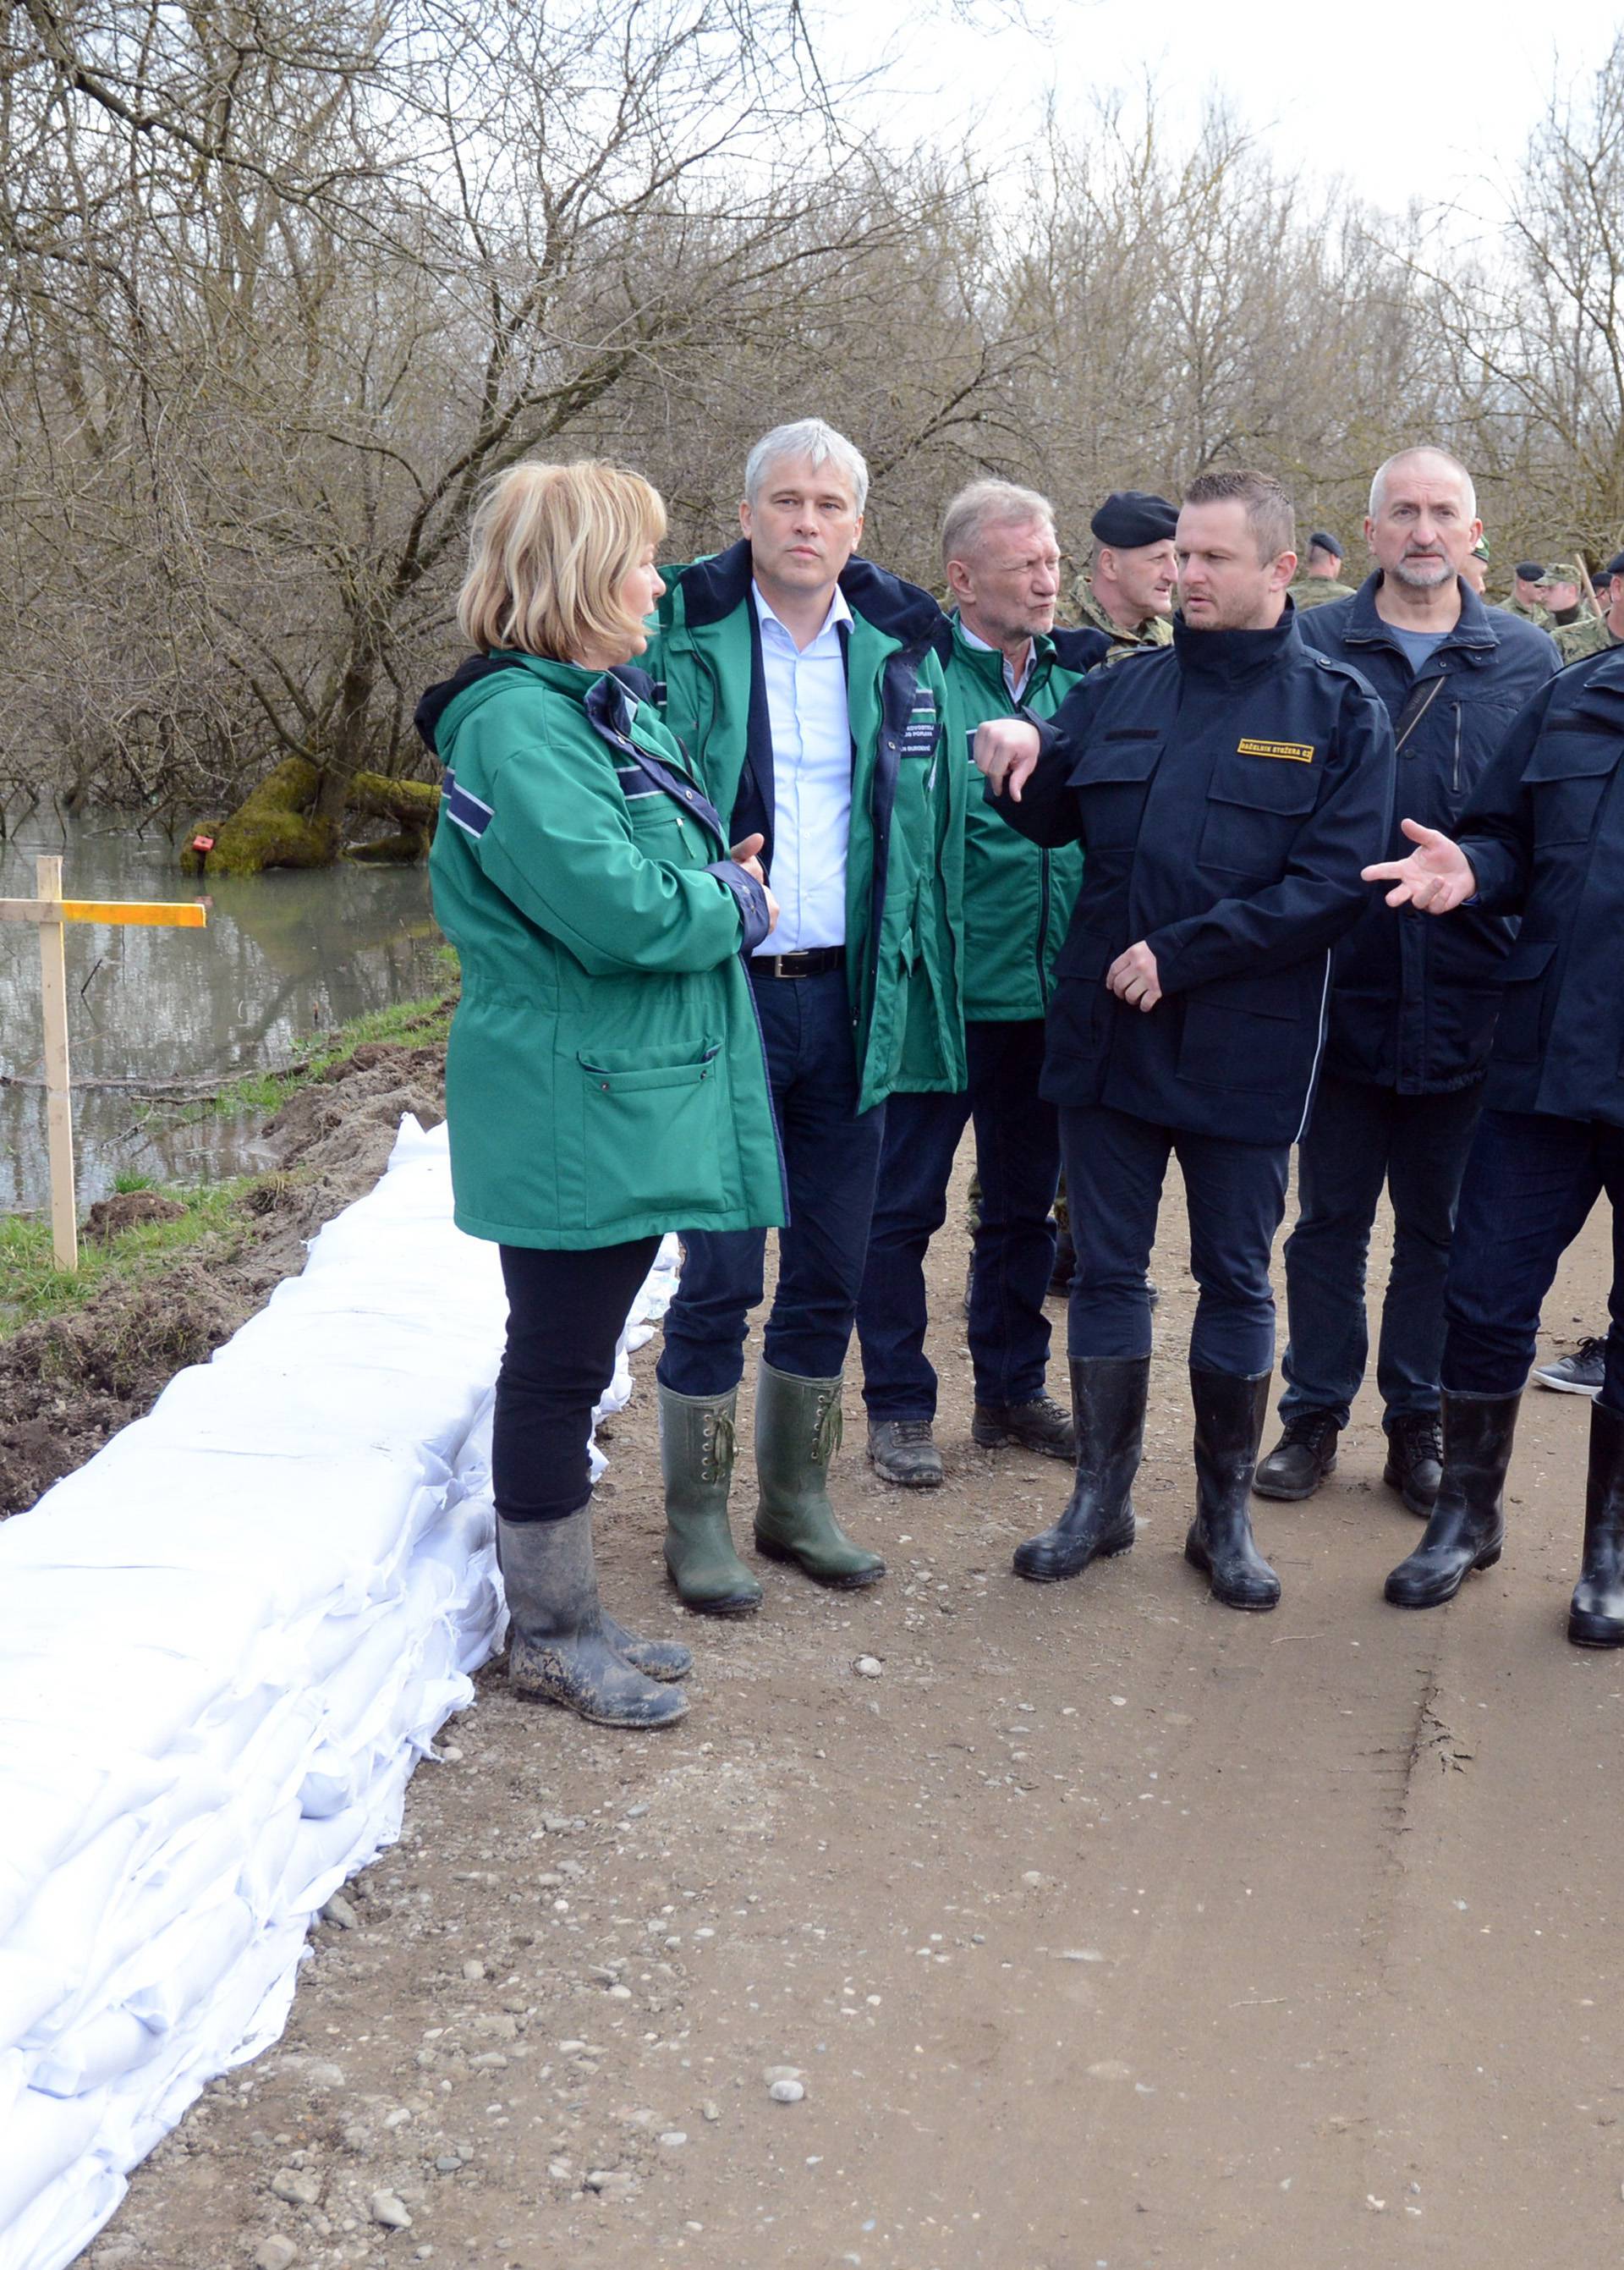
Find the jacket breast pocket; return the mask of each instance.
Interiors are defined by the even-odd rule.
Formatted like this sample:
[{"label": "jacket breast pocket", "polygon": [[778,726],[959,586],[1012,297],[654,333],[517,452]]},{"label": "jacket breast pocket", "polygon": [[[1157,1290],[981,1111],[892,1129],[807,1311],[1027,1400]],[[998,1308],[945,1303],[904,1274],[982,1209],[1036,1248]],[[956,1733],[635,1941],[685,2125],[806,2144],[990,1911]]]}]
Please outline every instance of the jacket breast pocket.
[{"label": "jacket breast pocket", "polygon": [[1531,793],[1537,846],[1541,847],[1585,843],[1592,835],[1605,788],[1618,763],[1620,744],[1617,735],[1598,731],[1566,730],[1546,733],[1535,747],[1522,778]]},{"label": "jacket breast pocket", "polygon": [[1212,773],[1207,794],[1207,810],[1197,853],[1198,864],[1257,881],[1276,880],[1283,874],[1296,834],[1318,801],[1320,771],[1309,761],[1233,754],[1220,758]]},{"label": "jacket breast pocket", "polygon": [[1191,992],[1185,999],[1183,1028],[1177,1061],[1178,1078],[1206,1087],[1284,1093],[1304,1081],[1317,1042],[1317,1026],[1302,1013],[1296,972],[1273,976],[1245,976],[1215,981]]},{"label": "jacket breast pocket", "polygon": [[1494,1038],[1494,1055],[1514,1062],[1532,1063],[1539,1057],[1546,988],[1543,983],[1555,952],[1554,942],[1517,941],[1505,958],[1500,973],[1504,987]]},{"label": "jacket breast pocket", "polygon": [[1077,758],[1068,776],[1068,785],[1078,800],[1082,820],[1082,840],[1086,849],[1128,849],[1138,841],[1149,783],[1162,753],[1163,738],[1159,732],[1110,734],[1091,741]]},{"label": "jacket breast pocket", "polygon": [[581,1112],[575,1225],[607,1223],[658,1210],[672,1228],[680,1228],[690,1213],[716,1205],[732,1175],[724,1057],[719,1039],[705,1037],[634,1049],[582,1048],[576,1055]]}]

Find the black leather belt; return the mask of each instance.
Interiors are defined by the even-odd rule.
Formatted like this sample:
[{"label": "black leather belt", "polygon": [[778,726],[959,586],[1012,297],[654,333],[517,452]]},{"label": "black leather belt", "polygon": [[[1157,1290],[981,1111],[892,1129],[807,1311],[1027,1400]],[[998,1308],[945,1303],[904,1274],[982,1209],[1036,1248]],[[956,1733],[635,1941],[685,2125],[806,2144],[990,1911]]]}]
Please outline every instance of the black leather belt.
[{"label": "black leather belt", "polygon": [[845,968],[846,949],[842,945],[793,952],[778,955],[752,954],[747,963],[753,976],[778,978],[800,978],[815,976]]}]

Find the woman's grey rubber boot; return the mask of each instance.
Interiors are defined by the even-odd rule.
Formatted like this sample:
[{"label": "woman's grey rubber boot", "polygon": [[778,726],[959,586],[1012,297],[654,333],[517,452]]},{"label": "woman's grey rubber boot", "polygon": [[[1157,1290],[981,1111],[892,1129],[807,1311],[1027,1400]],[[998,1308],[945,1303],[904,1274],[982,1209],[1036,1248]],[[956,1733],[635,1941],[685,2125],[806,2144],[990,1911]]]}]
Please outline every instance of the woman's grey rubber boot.
[{"label": "woman's grey rubber boot", "polygon": [[768,1559],[793,1562],[815,1581],[834,1589],[860,1589],[876,1583],[886,1573],[882,1558],[856,1546],[839,1527],[827,1492],[827,1471],[842,1438],[841,1376],[809,1380],[783,1373],[761,1361],[755,1409],[755,1445],[760,1499],[754,1532],[757,1548]]},{"label": "woman's grey rubber boot", "polygon": [[1019,1545],[1013,1557],[1014,1572],[1031,1582],[1054,1582],[1077,1576],[1096,1559],[1126,1552],[1135,1540],[1136,1521],[1130,1493],[1141,1458],[1150,1365],[1148,1358],[1072,1361],[1070,1369],[1076,1446],[1074,1482],[1070,1500],[1055,1525]]},{"label": "woman's grey rubber boot", "polygon": [[1281,1589],[1278,1576],[1257,1549],[1250,1529],[1250,1496],[1267,1412],[1272,1372],[1247,1377],[1191,1367],[1190,1376],[1195,1420],[1194,1452],[1198,1482],[1198,1512],[1186,1538],[1185,1558],[1208,1576],[1212,1596],[1223,1605],[1241,1610],[1268,1611],[1279,1603]]},{"label": "woman's grey rubber boot", "polygon": [[515,1524],[498,1517],[498,1551],[511,1622],[508,1683],[522,1696],[556,1703],[597,1725],[640,1730],[671,1724],[686,1715],[688,1699],[678,1688],[656,1683],[634,1667],[617,1651],[599,1604],[592,1547],[590,1501],[562,1520]]},{"label": "woman's grey rubber boot", "polygon": [[718,1398],[682,1397],[656,1382],[667,1529],[664,1549],[666,1566],[684,1606],[696,1613],[736,1617],[754,1612],[762,1599],[761,1585],[737,1555],[731,1538],[728,1506],[735,1451],[736,1389]]},{"label": "woman's grey rubber boot", "polygon": [[1421,1609],[1440,1606],[1455,1596],[1468,1573],[1494,1566],[1501,1558],[1504,1535],[1503,1495],[1521,1398],[1445,1391],[1442,1396],[1442,1473],[1432,1513],[1420,1546],[1389,1574],[1384,1589],[1386,1599],[1401,1607]]},{"label": "woman's grey rubber boot", "polygon": [[1624,1647],[1624,1418],[1598,1401],[1591,1405],[1584,1539],[1581,1576],[1573,1595],[1567,1636],[1576,1645],[1602,1648]]}]

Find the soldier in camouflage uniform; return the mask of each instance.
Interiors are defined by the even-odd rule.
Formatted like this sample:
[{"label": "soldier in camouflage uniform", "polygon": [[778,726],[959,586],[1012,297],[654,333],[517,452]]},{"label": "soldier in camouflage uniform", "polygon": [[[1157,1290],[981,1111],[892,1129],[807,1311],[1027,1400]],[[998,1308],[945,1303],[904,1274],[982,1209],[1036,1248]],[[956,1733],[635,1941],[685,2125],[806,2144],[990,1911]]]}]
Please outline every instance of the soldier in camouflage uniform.
[{"label": "soldier in camouflage uniform", "polygon": [[1549,612],[1546,627],[1557,644],[1564,664],[1606,649],[1612,642],[1605,623],[1595,612],[1581,610],[1579,604],[1583,581],[1578,567],[1568,562],[1557,562],[1547,567],[1537,587]]},{"label": "soldier in camouflage uniform", "polygon": [[1176,568],[1173,536],[1177,516],[1175,508],[1161,496],[1137,491],[1113,492],[1091,518],[1090,527],[1096,546],[1089,572],[1074,582],[1072,594],[1081,624],[1101,631],[1113,642],[1103,660],[1109,665],[1139,650],[1171,643],[1173,594]]},{"label": "soldier in camouflage uniform", "polygon": [[1290,587],[1289,595],[1298,611],[1353,596],[1354,588],[1339,580],[1344,554],[1339,541],[1324,530],[1316,530],[1310,536],[1306,569],[1302,577]]},{"label": "soldier in camouflage uniform", "polygon": [[1515,566],[1512,595],[1503,605],[1505,611],[1536,623],[1542,628],[1549,628],[1546,607],[1537,588],[1546,571],[1543,563],[1524,561]]}]

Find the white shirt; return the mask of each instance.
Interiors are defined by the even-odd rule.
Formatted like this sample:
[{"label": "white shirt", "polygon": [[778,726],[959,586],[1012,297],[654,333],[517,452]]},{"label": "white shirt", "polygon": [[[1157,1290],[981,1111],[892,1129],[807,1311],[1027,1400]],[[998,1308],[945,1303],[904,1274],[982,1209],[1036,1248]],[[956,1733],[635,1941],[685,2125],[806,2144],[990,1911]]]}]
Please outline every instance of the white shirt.
[{"label": "white shirt", "polygon": [[798,651],[793,637],[753,581],[752,590],[760,630],[763,674],[771,736],[774,775],[774,825],[770,884],[781,910],[776,928],[755,952],[769,955],[844,944],[846,938],[846,881],[851,797],[852,756],[846,676],[839,626],[852,617],[838,585],[821,628],[805,649]]},{"label": "white shirt", "polygon": [[[1035,658],[1035,642],[1028,640],[1024,664],[1017,675],[1006,653],[1003,658],[1003,673],[1006,687],[1012,701],[1019,702],[1023,690],[1030,677]],[[971,630],[960,614],[959,629],[966,643],[974,650],[990,652],[998,650]]]}]

